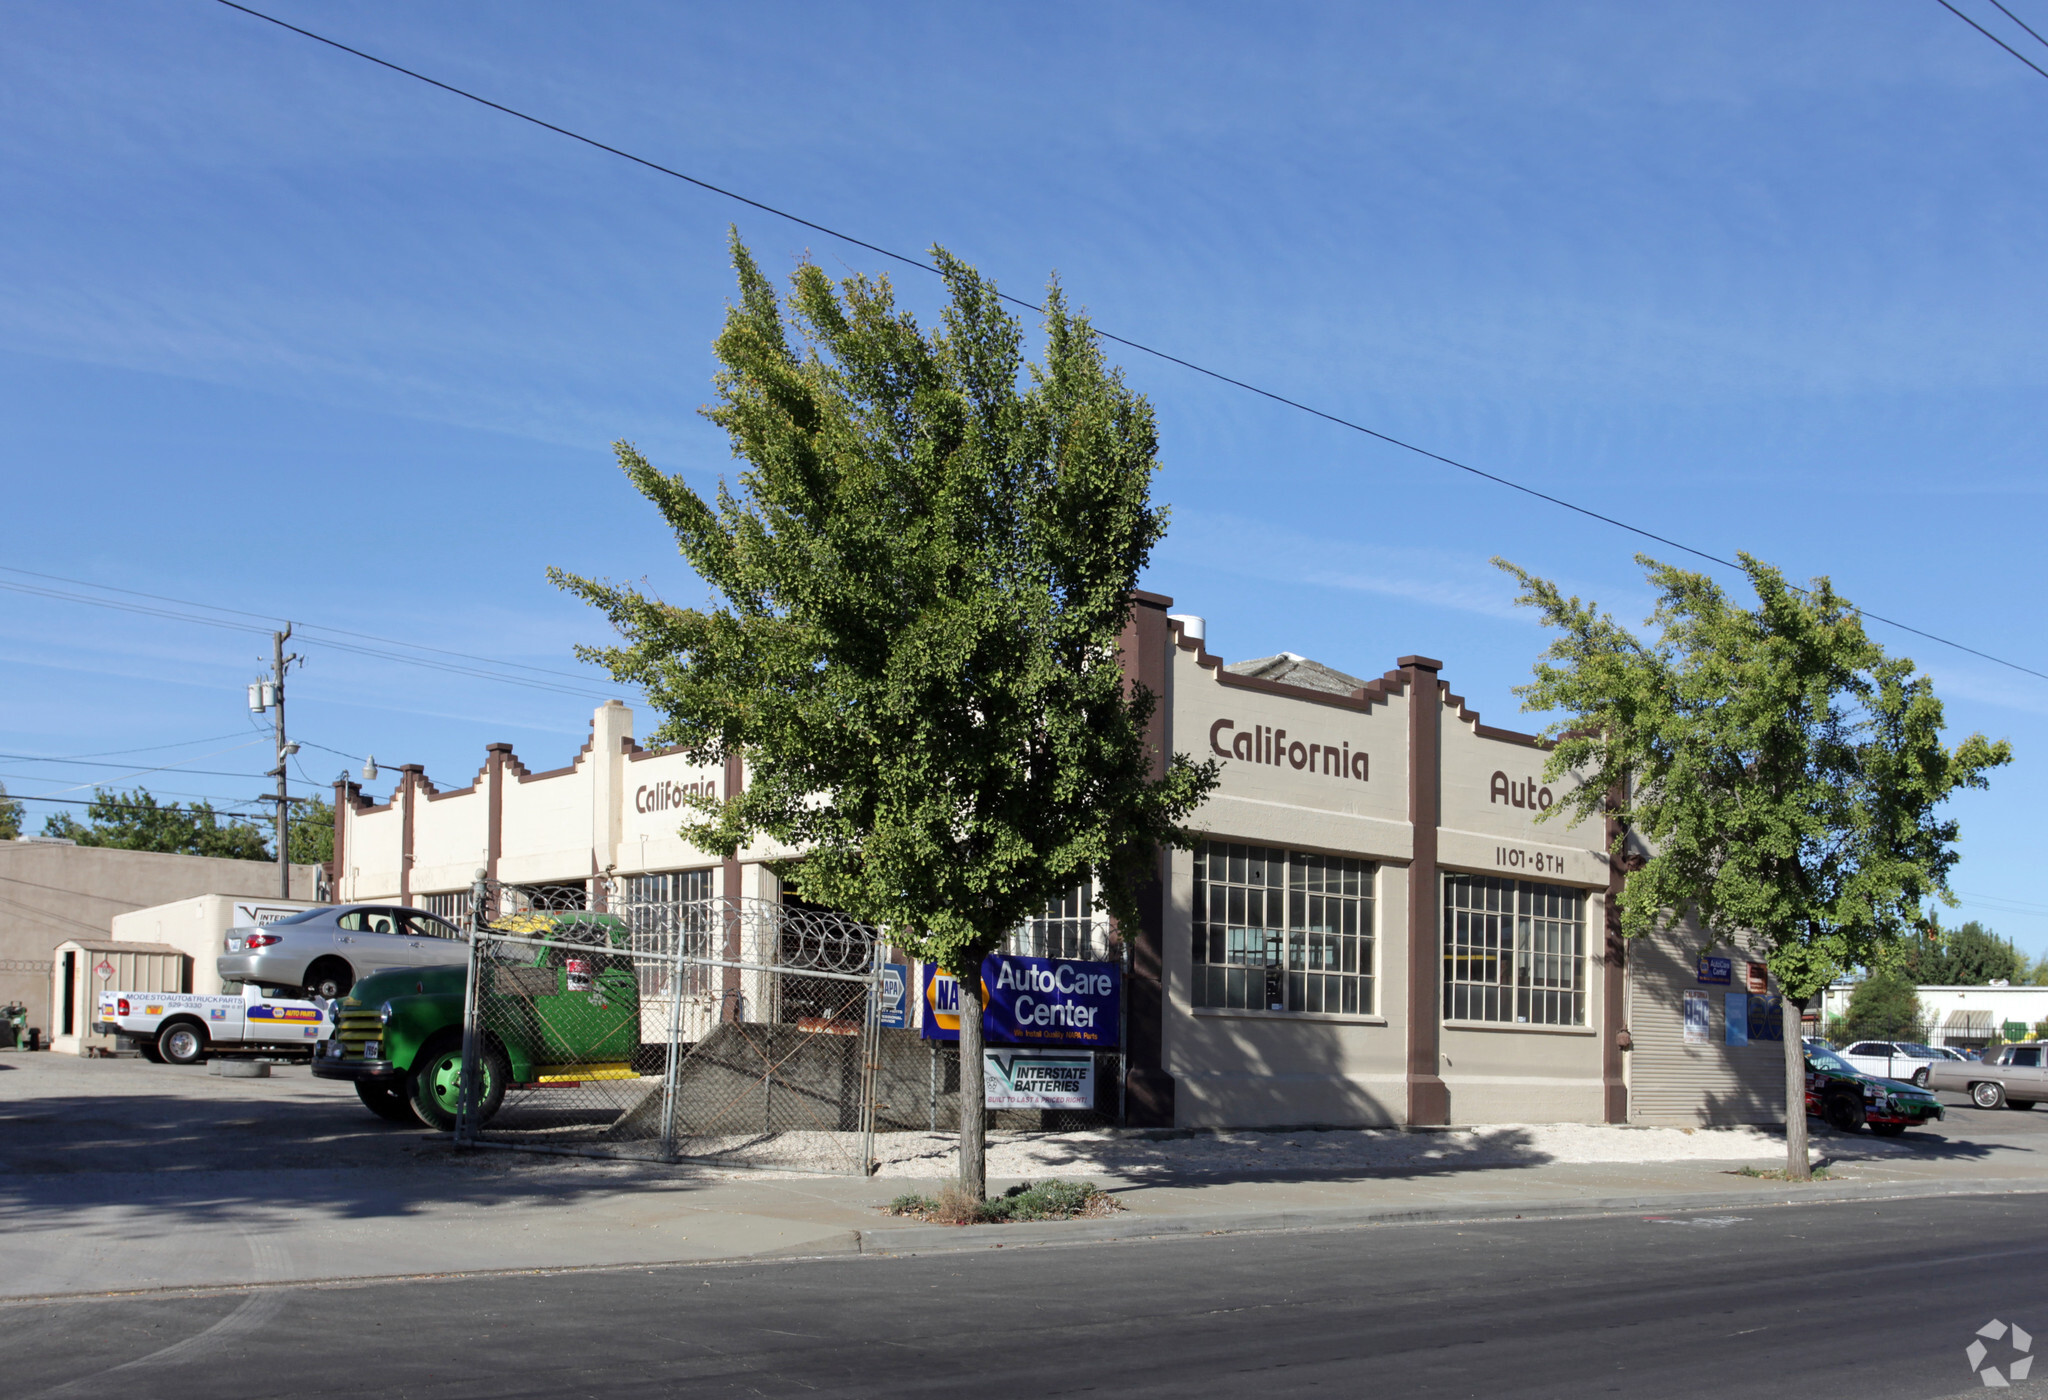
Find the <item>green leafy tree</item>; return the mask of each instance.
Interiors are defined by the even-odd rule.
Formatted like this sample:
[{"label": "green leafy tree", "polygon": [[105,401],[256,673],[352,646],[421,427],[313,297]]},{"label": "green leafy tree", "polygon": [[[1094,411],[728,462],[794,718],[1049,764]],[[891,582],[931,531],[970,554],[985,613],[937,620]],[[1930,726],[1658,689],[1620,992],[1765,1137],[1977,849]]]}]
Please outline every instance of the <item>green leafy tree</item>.
[{"label": "green leafy tree", "polygon": [[207,802],[161,804],[144,788],[127,792],[96,789],[83,823],[65,813],[46,819],[45,834],[69,838],[81,845],[252,860],[272,859],[263,830],[241,818],[220,814]]},{"label": "green leafy tree", "polygon": [[24,811],[20,802],[9,797],[4,783],[0,783],[0,840],[17,840],[21,834]]},{"label": "green leafy tree", "polygon": [[1887,971],[1868,975],[1853,991],[1840,1029],[1846,1040],[1880,1039],[1889,1040],[1918,1039],[1922,1025],[1922,1013],[1913,980],[1899,972]]},{"label": "green leafy tree", "polygon": [[[1559,713],[1546,776],[1581,780],[1549,814],[1616,820],[1615,858],[1639,862],[1618,896],[1621,932],[1636,937],[1691,915],[1713,936],[1755,936],[1785,997],[1801,1010],[1835,977],[1854,966],[1887,966],[1902,935],[1920,924],[1924,900],[1945,899],[1958,825],[1937,810],[1955,790],[1985,786],[1987,770],[2010,761],[2010,746],[1973,734],[1952,749],[1942,742],[1943,710],[1929,680],[1866,636],[1857,611],[1820,578],[1805,590],[1788,586],[1779,572],[1745,554],[1738,556],[1759,602],[1753,610],[1737,606],[1711,579],[1641,558],[1658,599],[1646,641],[1582,601],[1502,560],[1524,588],[1520,598],[1559,633],[1522,694],[1527,709]],[[1809,1178],[1802,1048],[1788,1013],[1784,1043],[1788,1175]],[[1632,832],[1647,853],[1629,857]]]},{"label": "green leafy tree", "polygon": [[291,862],[295,864],[325,864],[333,858],[334,815],[331,803],[317,797],[307,801],[294,803],[288,837]]},{"label": "green leafy tree", "polygon": [[1152,410],[1104,360],[1090,327],[1052,286],[1045,311],[1045,361],[1026,368],[1020,329],[987,280],[940,248],[933,253],[950,295],[939,328],[927,333],[896,304],[889,281],[853,275],[836,285],[809,262],[796,268],[786,309],[802,344],[793,345],[774,289],[735,234],[732,249],[741,294],[716,342],[718,404],[706,410],[745,462],[738,495],[721,483],[716,509],[623,443],[616,448],[625,473],[662,512],[684,556],[719,597],[715,607],[694,610],[553,570],[553,577],[603,610],[629,643],[583,653],[644,688],[665,719],[658,736],[708,762],[744,751],[750,768],[743,794],[696,804],[704,819],[681,829],[698,846],[728,852],[762,834],[806,852],[791,874],[800,897],[887,926],[900,944],[958,977],[961,990],[961,1186],[976,1199],[985,1194],[979,965],[1025,917],[1077,882],[1099,877],[1113,915],[1130,926],[1137,884],[1156,873],[1160,847],[1190,839],[1177,826],[1215,784],[1215,768],[1173,754],[1159,775],[1145,733],[1158,698],[1124,678],[1118,652],[1138,575],[1166,522],[1148,500],[1157,444]]},{"label": "green leafy tree", "polygon": [[1942,929],[1936,919],[1924,935],[1907,945],[1897,967],[1916,984],[1934,986],[1987,985],[1996,980],[2025,983],[2032,965],[2006,942],[1974,920],[1953,929]]}]

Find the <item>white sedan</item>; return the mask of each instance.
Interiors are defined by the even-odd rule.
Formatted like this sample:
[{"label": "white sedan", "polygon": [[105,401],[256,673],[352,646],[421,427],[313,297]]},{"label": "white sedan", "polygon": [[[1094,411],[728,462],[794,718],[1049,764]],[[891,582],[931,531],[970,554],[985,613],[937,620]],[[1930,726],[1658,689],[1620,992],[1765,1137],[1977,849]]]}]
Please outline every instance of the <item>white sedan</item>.
[{"label": "white sedan", "polygon": [[1928,1066],[1935,1061],[1958,1058],[1951,1052],[1915,1042],[1866,1040],[1857,1042],[1837,1053],[1854,1068],[1882,1078],[1905,1081],[1924,1087],[1928,1077]]}]

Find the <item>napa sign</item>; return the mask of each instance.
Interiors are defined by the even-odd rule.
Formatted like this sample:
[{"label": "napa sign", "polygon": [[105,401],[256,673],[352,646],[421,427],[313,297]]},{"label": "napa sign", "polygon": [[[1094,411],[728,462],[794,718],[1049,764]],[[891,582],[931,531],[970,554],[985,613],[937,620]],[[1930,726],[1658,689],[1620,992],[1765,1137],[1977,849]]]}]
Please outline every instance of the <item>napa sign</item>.
[{"label": "napa sign", "polygon": [[[1120,969],[1116,963],[1049,959],[997,954],[984,959],[981,970],[984,1043],[992,1045],[1034,1045],[1115,1048],[1119,1043]],[[958,1041],[960,1005],[958,982],[933,964],[924,965],[922,1034],[927,1040]]]}]

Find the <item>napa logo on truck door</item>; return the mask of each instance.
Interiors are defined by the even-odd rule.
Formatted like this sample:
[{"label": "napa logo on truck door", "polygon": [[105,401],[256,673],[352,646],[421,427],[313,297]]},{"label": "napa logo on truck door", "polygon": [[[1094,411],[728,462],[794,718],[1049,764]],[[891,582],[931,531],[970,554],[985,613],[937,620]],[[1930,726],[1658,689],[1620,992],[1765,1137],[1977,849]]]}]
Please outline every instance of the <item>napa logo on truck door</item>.
[{"label": "napa logo on truck door", "polygon": [[324,1019],[323,1014],[318,1007],[307,1005],[290,1005],[258,1004],[247,1008],[248,1019],[253,1022],[286,1023],[318,1023]]}]

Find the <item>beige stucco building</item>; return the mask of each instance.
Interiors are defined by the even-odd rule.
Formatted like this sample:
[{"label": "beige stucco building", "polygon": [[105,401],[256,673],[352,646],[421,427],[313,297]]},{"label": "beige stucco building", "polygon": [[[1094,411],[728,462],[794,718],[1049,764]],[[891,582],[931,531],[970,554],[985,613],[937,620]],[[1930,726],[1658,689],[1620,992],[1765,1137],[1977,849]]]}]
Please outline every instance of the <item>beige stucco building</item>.
[{"label": "beige stucco building", "polygon": [[[1220,788],[1190,825],[1206,834],[1198,848],[1165,854],[1127,939],[1128,1103],[1132,1122],[1181,1126],[1629,1121],[1631,1114],[1630,1015],[1680,1047],[1659,1059],[1658,1122],[1770,1116],[1764,1103],[1691,1086],[1762,1083],[1763,1056],[1680,1038],[1689,953],[1680,934],[1631,986],[1628,950],[1608,929],[1608,895],[1615,885],[1605,824],[1539,820],[1561,795],[1543,776],[1546,752],[1533,736],[1484,724],[1448,686],[1438,660],[1407,655],[1377,679],[1363,680],[1287,654],[1233,664],[1207,651],[1201,619],[1169,615],[1170,599],[1142,593],[1123,644],[1126,671],[1161,697],[1152,735],[1159,763],[1176,751],[1221,763]],[[682,794],[730,795],[746,778],[740,760],[713,767],[638,745],[631,710],[611,701],[594,714],[589,741],[565,766],[532,772],[506,744],[491,744],[467,785],[445,790],[408,766],[388,802],[369,802],[352,783],[337,790],[336,897],[405,900],[447,915],[460,915],[477,872],[522,885],[579,885],[607,875],[640,898],[779,897],[769,862],[797,854],[761,846],[723,859],[676,836]],[[1092,917],[1079,893],[1066,912]]]},{"label": "beige stucco building", "polygon": [[[279,869],[272,863],[75,845],[67,841],[34,838],[0,842],[0,1004],[19,1002],[28,1007],[29,1023],[49,1038],[78,1033],[75,1023],[67,1030],[61,1012],[67,1004],[74,1006],[83,971],[76,964],[69,970],[74,997],[68,1004],[64,995],[66,968],[52,953],[64,941],[112,938],[114,921],[120,915],[177,900],[208,894],[257,898],[279,891]],[[302,864],[291,869],[292,894],[302,900],[315,898],[320,867]]]}]

